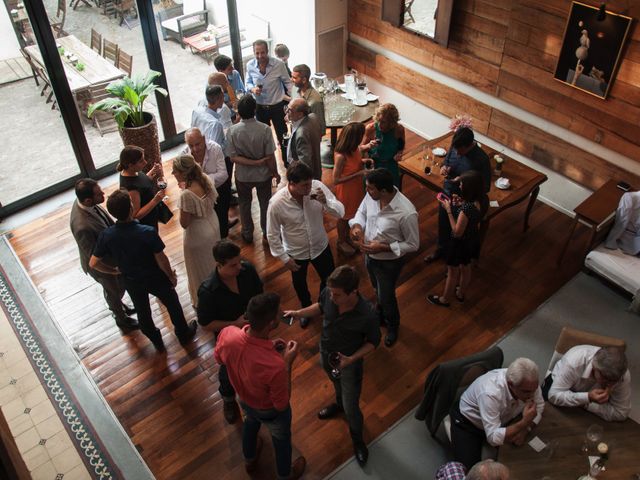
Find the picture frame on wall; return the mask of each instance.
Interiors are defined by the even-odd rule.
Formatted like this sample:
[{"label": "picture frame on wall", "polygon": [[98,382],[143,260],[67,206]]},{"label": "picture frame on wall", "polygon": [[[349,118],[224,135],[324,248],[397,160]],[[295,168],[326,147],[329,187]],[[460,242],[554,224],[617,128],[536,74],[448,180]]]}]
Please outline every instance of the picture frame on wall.
[{"label": "picture frame on wall", "polygon": [[605,100],[611,88],[620,63],[624,46],[631,26],[632,18],[578,2],[574,0],[570,10],[563,38],[562,46],[554,75],[556,80]]}]

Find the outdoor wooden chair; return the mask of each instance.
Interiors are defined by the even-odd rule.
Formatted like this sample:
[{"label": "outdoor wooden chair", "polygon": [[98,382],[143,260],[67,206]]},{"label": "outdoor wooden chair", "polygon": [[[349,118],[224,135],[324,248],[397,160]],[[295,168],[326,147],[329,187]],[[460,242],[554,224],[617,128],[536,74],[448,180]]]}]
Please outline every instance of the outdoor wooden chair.
[{"label": "outdoor wooden chair", "polygon": [[40,86],[38,79],[38,73],[37,69],[38,67],[34,62],[30,55],[23,49],[21,47],[20,51],[30,68],[32,72],[34,80],[37,86]]},{"label": "outdoor wooden chair", "polygon": [[56,14],[56,22],[52,23],[51,26],[56,35],[57,38],[67,35],[64,29],[64,25],[66,17],[66,12],[67,6],[65,0],[58,0],[58,4]]},{"label": "outdoor wooden chair", "polygon": [[95,51],[100,55],[102,55],[102,35],[100,34],[92,28],[91,31],[91,41],[90,45],[91,49]]},{"label": "outdoor wooden chair", "polygon": [[120,70],[124,72],[130,77],[132,73],[132,67],[133,57],[122,50],[119,50],[117,66]]},{"label": "outdoor wooden chair", "polygon": [[131,26],[127,20],[127,16],[133,14],[134,18],[138,18],[138,14],[135,2],[135,0],[118,0],[115,5],[115,9],[116,13],[119,18],[119,26],[122,26],[123,22],[131,31]]},{"label": "outdoor wooden chair", "polygon": [[47,104],[52,102],[52,110],[57,107],[57,102],[54,96],[54,92],[47,74],[42,67],[36,66],[36,73],[43,83],[43,87],[41,91],[41,96],[48,94],[45,101]]},{"label": "outdoor wooden chair", "polygon": [[185,48],[184,41],[184,37],[191,36],[206,30],[208,23],[208,12],[204,0],[185,0],[180,4],[161,11],[158,14],[160,20],[163,39],[166,40],[170,37],[179,41],[183,49]]},{"label": "outdoor wooden chair", "polygon": [[112,61],[114,65],[117,65],[118,59],[119,49],[118,44],[109,41],[105,38],[103,41],[103,49],[102,56],[107,59]]},{"label": "outdoor wooden chair", "polygon": [[[118,130],[118,126],[113,114],[109,112],[95,110],[91,117],[93,124],[98,130],[102,137],[105,133],[113,132]],[[110,82],[104,82],[96,84],[90,86],[88,90],[89,94],[89,98],[85,108],[87,108],[91,105],[111,96],[106,89]]]}]

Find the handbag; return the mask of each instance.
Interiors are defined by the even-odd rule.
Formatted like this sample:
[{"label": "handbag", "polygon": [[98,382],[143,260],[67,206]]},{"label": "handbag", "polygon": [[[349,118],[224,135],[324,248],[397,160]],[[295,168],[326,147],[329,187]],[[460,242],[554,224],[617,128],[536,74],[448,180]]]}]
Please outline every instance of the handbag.
[{"label": "handbag", "polygon": [[158,219],[161,223],[166,224],[170,221],[173,216],[172,212],[169,208],[164,202],[165,201],[159,201],[161,202],[157,205],[158,213]]}]

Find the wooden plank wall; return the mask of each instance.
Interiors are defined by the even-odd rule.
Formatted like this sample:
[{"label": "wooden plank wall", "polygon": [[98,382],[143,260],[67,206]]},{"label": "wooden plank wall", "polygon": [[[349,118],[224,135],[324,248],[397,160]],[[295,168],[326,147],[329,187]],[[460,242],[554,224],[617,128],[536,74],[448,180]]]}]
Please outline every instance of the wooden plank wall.
[{"label": "wooden plank wall", "polygon": [[[349,0],[349,32],[364,38],[384,48],[470,85],[630,158],[640,163],[640,29],[633,23],[616,79],[605,101],[554,80],[553,76],[571,1],[565,0],[456,0],[454,8],[449,48],[444,48],[427,39],[381,21],[381,0]],[[365,48],[349,42],[347,64],[446,116],[468,112],[474,119],[474,128],[481,133],[589,188],[596,189],[610,178],[630,178],[636,182],[639,177],[610,162],[514,117]],[[640,2],[619,0],[606,3],[609,10],[640,19]]]}]

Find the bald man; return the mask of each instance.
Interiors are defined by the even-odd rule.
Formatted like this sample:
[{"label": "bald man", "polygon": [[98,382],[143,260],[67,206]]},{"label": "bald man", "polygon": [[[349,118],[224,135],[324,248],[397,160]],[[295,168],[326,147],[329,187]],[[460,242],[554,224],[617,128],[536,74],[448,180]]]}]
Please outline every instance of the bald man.
[{"label": "bald man", "polygon": [[288,146],[287,157],[288,165],[294,161],[301,161],[306,164],[312,169],[314,180],[321,180],[322,174],[320,151],[320,146],[322,135],[321,128],[315,115],[310,112],[309,106],[306,100],[302,98],[297,98],[290,101],[286,111],[287,119],[292,123],[292,131]]},{"label": "bald man", "polygon": [[202,168],[205,174],[207,174],[215,186],[219,196],[214,208],[218,218],[220,226],[221,238],[227,237],[229,228],[238,223],[238,219],[228,220],[228,213],[230,205],[231,189],[230,173],[225,158],[222,148],[215,141],[206,140],[199,129],[194,127],[189,129],[185,132],[185,140],[186,146],[182,153],[191,154],[195,160]]}]

